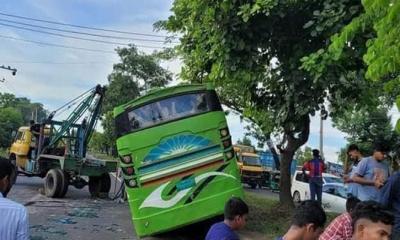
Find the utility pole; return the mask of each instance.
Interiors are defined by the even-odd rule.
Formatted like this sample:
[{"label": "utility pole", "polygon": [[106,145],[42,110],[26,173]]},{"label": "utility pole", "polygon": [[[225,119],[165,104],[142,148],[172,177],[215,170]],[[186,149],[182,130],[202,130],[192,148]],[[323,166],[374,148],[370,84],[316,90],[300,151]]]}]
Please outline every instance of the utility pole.
[{"label": "utility pole", "polygon": [[322,106],[320,114],[320,144],[319,148],[321,157],[324,159],[323,146],[323,121],[327,119],[328,115],[328,112],[326,111],[324,106]]},{"label": "utility pole", "polygon": [[3,69],[11,71],[13,76],[15,76],[17,71],[17,69],[16,68],[12,68],[9,66],[5,67],[7,66],[1,65],[0,68]]}]

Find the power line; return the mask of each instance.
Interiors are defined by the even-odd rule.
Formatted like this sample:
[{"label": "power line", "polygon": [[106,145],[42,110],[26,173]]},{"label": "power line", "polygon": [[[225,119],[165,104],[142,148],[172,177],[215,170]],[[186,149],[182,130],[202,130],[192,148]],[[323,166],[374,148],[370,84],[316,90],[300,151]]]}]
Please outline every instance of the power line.
[{"label": "power line", "polygon": [[111,32],[125,34],[136,35],[145,36],[156,37],[165,38],[170,36],[162,35],[149,34],[134,32],[122,31],[109,29],[99,28],[86,26],[71,24],[64,23],[53,21],[46,20],[34,18],[26,17],[18,15],[8,14],[0,11],[0,15],[17,18],[29,20],[34,21],[42,22],[59,25],[66,26],[74,27],[78,28],[95,30],[100,31]]},{"label": "power line", "polygon": [[38,30],[30,28],[24,27],[8,24],[0,23],[0,25],[14,28],[19,29],[30,31],[34,32],[39,33],[47,34],[60,37],[75,39],[80,40],[90,41],[95,42],[109,44],[120,45],[129,46],[129,44],[125,43],[114,42],[101,40],[92,39],[86,38],[78,37],[67,35],[49,32],[47,31]]},{"label": "power line", "polygon": [[109,61],[111,62],[92,62],[94,61],[86,62],[63,62],[45,61],[17,61],[11,60],[13,61],[4,61],[8,63],[19,64],[46,64],[63,65],[80,65],[87,64],[89,65],[94,64],[108,64],[113,62]]},{"label": "power line", "polygon": [[[57,28],[55,28],[44,26],[39,25],[31,24],[15,21],[4,19],[0,19],[0,21],[17,24],[27,26],[38,28],[46,29],[61,32],[65,32],[83,35],[106,38],[114,39],[129,40],[136,41],[151,42],[162,43],[166,43],[166,41],[162,40],[147,39],[139,38],[122,37],[118,36],[107,35],[90,33],[83,32],[79,31],[75,31]],[[174,43],[179,43],[177,42],[171,42]]]},{"label": "power line", "polygon": [[[0,37],[3,38],[9,39],[26,42],[33,43],[44,46],[49,46],[62,48],[80,50],[93,52],[106,53],[113,53],[115,54],[117,52],[97,49],[93,49],[87,48],[77,47],[65,45],[56,44],[38,41],[29,40],[20,38],[16,38],[11,36],[5,36],[0,34]],[[137,45],[135,44],[136,47],[146,48],[155,49],[165,49],[161,47],[157,47],[142,45]]]},{"label": "power line", "polygon": [[114,51],[110,51],[95,49],[86,48],[76,47],[66,45],[62,45],[50,43],[37,41],[30,40],[18,38],[13,37],[9,36],[0,35],[1,38],[11,39],[14,40],[21,41],[38,44],[39,45],[57,47],[71,49],[89,51],[93,52],[110,53],[115,53]]}]

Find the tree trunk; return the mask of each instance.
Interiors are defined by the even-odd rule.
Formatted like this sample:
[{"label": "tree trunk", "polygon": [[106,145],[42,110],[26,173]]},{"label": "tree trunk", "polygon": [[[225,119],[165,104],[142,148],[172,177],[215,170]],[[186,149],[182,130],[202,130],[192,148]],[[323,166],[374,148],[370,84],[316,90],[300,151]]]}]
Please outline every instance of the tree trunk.
[{"label": "tree trunk", "polygon": [[291,178],[290,169],[294,154],[301,146],[307,142],[309,136],[310,124],[310,119],[308,115],[304,115],[302,119],[297,126],[298,131],[290,130],[285,131],[284,139],[286,140],[286,145],[284,149],[280,148],[281,154],[280,182],[280,203],[282,207],[293,208],[294,206],[291,193]]},{"label": "tree trunk", "polygon": [[290,168],[294,154],[294,152],[292,151],[284,151],[281,155],[280,179],[280,204],[285,207],[291,208],[295,207],[294,206],[291,193],[291,179]]}]

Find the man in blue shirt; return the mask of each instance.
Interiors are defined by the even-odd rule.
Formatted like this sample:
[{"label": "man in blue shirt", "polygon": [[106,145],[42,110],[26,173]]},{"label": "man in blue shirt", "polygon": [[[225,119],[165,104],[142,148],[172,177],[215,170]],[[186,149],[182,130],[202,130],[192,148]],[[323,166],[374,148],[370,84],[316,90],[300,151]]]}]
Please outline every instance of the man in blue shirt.
[{"label": "man in blue shirt", "polygon": [[379,202],[386,207],[388,207],[394,214],[395,220],[394,224],[394,228],[392,232],[392,239],[395,240],[399,240],[400,238],[400,174],[398,171],[397,173],[391,176],[382,188],[380,192],[380,195]]},{"label": "man in blue shirt", "polygon": [[389,168],[387,164],[382,161],[384,161],[387,148],[379,143],[374,146],[374,151],[372,156],[362,159],[358,165],[352,180],[356,183],[361,184],[358,188],[358,198],[362,201],[367,201],[369,200],[378,201],[379,197],[379,189],[383,184],[384,181],[388,178],[389,172]]},{"label": "man in blue shirt", "polygon": [[14,166],[6,159],[0,158],[0,224],[0,240],[28,240],[29,238],[28,229],[29,231],[28,216],[25,207],[8,199],[5,198],[10,190],[11,188],[11,180],[15,170]]},{"label": "man in blue shirt", "polygon": [[234,197],[230,199],[225,205],[224,214],[224,221],[214,224],[207,233],[206,240],[239,240],[239,236],[234,232],[240,229],[245,226],[248,213],[249,212],[247,204],[239,198]]},{"label": "man in blue shirt", "polygon": [[275,240],[300,240],[298,239],[307,240],[317,240],[323,231],[326,220],[326,215],[319,202],[311,200],[307,200],[300,203],[300,205],[295,209],[291,225],[289,229],[283,237],[279,237]]},{"label": "man in blue shirt", "polygon": [[352,179],[356,173],[358,164],[363,157],[357,145],[355,144],[351,144],[348,148],[347,153],[349,157],[352,162],[353,162],[350,167],[346,166],[344,180],[348,185],[348,195],[351,196],[358,198],[358,192],[359,184],[354,182]]}]

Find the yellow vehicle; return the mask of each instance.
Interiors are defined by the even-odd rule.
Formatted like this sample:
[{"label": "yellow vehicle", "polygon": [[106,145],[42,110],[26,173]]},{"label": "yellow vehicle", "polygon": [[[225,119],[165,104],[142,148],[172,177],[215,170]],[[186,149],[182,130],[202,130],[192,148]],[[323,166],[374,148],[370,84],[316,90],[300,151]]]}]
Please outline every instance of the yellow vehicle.
[{"label": "yellow vehicle", "polygon": [[[13,162],[14,165],[22,169],[22,170],[26,170],[30,169],[29,160],[35,158],[35,150],[38,139],[31,130],[31,128],[27,126],[24,126],[19,128],[15,136],[14,141],[11,146],[9,150],[10,158]],[[47,139],[50,131],[47,127],[44,131],[44,135]],[[39,128],[39,124],[35,125]]]},{"label": "yellow vehicle", "polygon": [[254,148],[250,146],[240,145],[234,145],[234,150],[237,156],[239,169],[240,169],[242,183],[246,183],[253,189],[259,186],[261,189],[261,186],[265,185],[265,180],[264,170],[261,164],[259,155],[256,154]]}]

